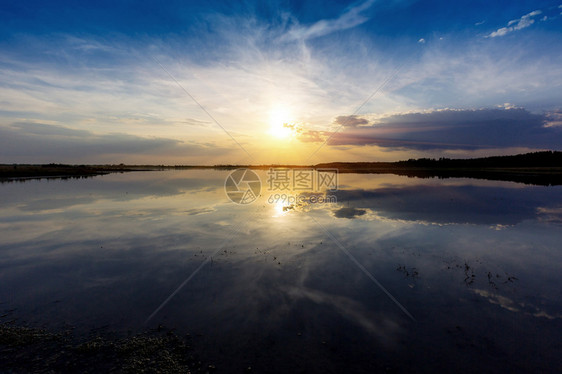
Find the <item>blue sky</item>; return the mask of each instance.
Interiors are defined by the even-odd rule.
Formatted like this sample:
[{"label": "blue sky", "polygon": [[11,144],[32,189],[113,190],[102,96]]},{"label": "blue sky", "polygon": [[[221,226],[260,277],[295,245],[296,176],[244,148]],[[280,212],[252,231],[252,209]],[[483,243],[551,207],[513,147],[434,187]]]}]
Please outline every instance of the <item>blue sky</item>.
[{"label": "blue sky", "polygon": [[246,163],[398,160],[415,157],[467,157],[562,148],[562,1],[366,1],[353,2],[335,1],[171,2],[96,1],[2,2],[0,18],[0,162],[102,162],[208,164],[232,162]]}]

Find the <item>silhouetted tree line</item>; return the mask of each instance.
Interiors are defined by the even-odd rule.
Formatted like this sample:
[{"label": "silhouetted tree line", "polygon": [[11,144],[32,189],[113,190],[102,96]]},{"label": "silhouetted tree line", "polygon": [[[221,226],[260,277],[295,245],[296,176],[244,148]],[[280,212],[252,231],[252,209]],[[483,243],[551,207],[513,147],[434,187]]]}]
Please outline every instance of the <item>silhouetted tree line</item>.
[{"label": "silhouetted tree line", "polygon": [[430,158],[410,159],[406,161],[401,161],[394,163],[401,166],[427,167],[432,168],[484,168],[488,167],[497,168],[530,167],[562,167],[562,152],[554,151],[543,151],[537,152],[507,156],[498,156],[469,159],[456,159],[442,158],[436,159]]},{"label": "silhouetted tree line", "polygon": [[341,162],[318,164],[315,168],[336,168],[341,173],[389,173],[411,177],[422,178],[470,178],[511,181],[522,183],[547,186],[556,185],[562,185],[562,152],[553,151],[538,152],[508,156],[498,156],[470,159],[453,159],[443,158],[435,159],[429,158],[411,159],[406,161],[390,162]]}]

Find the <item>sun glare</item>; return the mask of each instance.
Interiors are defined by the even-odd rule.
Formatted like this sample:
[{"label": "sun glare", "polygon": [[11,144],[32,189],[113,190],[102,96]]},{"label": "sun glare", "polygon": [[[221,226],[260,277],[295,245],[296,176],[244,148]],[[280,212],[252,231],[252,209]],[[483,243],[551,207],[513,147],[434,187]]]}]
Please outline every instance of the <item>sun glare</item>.
[{"label": "sun glare", "polygon": [[270,117],[270,134],[275,137],[279,139],[284,139],[288,138],[293,135],[294,130],[291,124],[290,114],[285,110],[278,109],[271,112]]},{"label": "sun glare", "polygon": [[273,216],[271,216],[276,218],[281,217],[294,210],[295,209],[295,205],[294,204],[290,204],[286,202],[282,201],[277,201],[273,206],[273,211],[274,215]]}]

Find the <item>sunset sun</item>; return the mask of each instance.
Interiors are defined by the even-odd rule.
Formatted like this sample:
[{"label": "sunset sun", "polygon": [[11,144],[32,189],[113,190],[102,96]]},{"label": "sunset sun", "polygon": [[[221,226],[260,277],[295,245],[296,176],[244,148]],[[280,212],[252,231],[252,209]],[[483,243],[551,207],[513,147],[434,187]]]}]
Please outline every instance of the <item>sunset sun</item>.
[{"label": "sunset sun", "polygon": [[269,125],[270,125],[269,133],[275,138],[280,139],[286,139],[292,136],[295,132],[294,127],[291,123],[290,113],[286,110],[278,109],[271,112],[270,117]]},{"label": "sunset sun", "polygon": [[274,137],[280,139],[285,139],[290,137],[293,133],[293,131],[291,125],[287,123],[281,122],[277,123],[272,123],[270,129],[270,134]]}]

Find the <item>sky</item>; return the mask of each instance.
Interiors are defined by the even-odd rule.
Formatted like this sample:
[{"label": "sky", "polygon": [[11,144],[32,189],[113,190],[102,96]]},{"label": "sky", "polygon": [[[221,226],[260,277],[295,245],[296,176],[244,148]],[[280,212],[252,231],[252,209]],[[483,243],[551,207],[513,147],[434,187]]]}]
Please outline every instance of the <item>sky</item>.
[{"label": "sky", "polygon": [[390,161],[422,157],[464,158],[562,149],[562,1],[416,1],[412,0],[362,1],[119,1],[0,1],[0,163],[14,163],[247,164],[311,164],[334,161]]}]

